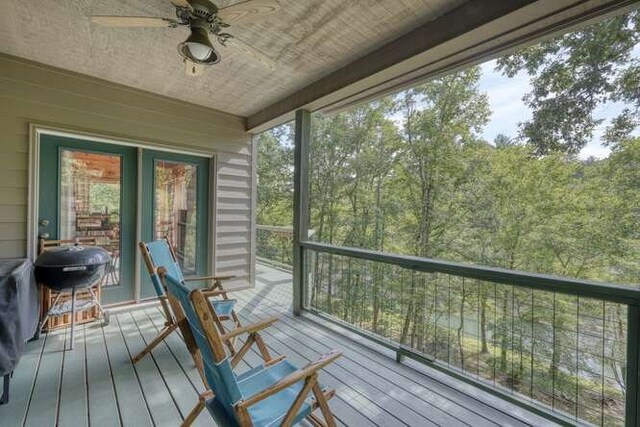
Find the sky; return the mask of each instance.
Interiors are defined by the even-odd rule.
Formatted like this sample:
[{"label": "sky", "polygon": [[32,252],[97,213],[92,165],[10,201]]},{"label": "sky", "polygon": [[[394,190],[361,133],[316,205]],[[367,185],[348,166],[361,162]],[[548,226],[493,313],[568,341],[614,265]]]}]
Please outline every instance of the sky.
[{"label": "sky", "polygon": [[[479,83],[480,90],[488,95],[492,115],[489,122],[485,127],[482,133],[483,138],[488,141],[493,141],[498,134],[502,133],[510,137],[518,135],[518,123],[531,119],[531,112],[522,100],[523,96],[531,90],[528,76],[522,72],[511,78],[505,77],[499,72],[494,71],[496,62],[492,60],[481,65],[483,73]],[[579,155],[583,160],[592,156],[598,158],[606,158],[609,154],[610,150],[599,142],[610,119],[618,115],[624,107],[624,103],[608,103],[597,108],[594,115],[605,120],[597,129],[591,142],[586,145]],[[633,53],[635,57],[640,57],[640,46],[636,46]]]}]

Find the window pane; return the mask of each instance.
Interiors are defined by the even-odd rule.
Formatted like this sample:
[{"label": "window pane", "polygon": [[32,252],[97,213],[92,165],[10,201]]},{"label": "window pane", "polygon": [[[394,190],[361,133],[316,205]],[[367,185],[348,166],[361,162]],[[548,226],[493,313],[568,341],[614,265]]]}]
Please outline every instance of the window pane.
[{"label": "window pane", "polygon": [[197,165],[183,163],[159,160],[155,161],[155,210],[154,214],[155,234],[156,238],[168,237],[173,246],[184,274],[195,274],[197,270],[196,259],[197,225]]},{"label": "window pane", "polygon": [[[104,248],[112,255],[113,263],[104,285],[109,286],[119,284],[120,264],[119,259],[120,251],[121,165],[122,160],[120,156],[62,149],[60,160],[60,175],[59,238],[65,240],[82,239],[82,243],[95,244]],[[94,239],[89,241],[83,239]]]}]

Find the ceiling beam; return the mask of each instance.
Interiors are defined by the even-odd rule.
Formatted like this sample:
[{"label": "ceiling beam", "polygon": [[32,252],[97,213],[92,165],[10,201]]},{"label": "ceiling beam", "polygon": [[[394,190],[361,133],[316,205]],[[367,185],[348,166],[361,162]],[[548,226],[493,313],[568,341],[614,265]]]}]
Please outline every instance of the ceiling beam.
[{"label": "ceiling beam", "polygon": [[321,111],[331,114],[355,104],[367,101],[417,84],[429,78],[486,61],[537,42],[542,39],[555,36],[613,15],[637,8],[640,3],[636,0],[469,0],[468,2],[371,52],[290,95],[247,117],[247,131],[257,133],[292,120],[294,111],[302,108],[312,111]]},{"label": "ceiling beam", "polygon": [[317,99],[335,92],[392,66],[466,33],[489,22],[535,2],[537,0],[471,0],[461,6],[392,41],[372,52],[360,58],[249,117],[247,124],[248,130],[256,129],[284,115],[290,114],[297,109],[302,108]]}]

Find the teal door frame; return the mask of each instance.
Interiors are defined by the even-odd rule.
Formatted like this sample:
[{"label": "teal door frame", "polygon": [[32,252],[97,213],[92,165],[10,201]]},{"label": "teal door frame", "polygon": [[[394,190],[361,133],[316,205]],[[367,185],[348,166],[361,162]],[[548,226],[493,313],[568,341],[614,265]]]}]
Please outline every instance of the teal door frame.
[{"label": "teal door frame", "polygon": [[[155,150],[143,149],[142,154],[141,168],[142,172],[141,227],[140,233],[142,241],[150,241],[155,239],[154,216],[156,202],[155,197],[155,166],[157,161],[164,161],[189,164],[197,166],[196,201],[197,205],[196,218],[196,276],[207,276],[210,270],[210,256],[209,251],[210,229],[209,220],[211,211],[209,202],[210,194],[210,177],[211,158],[207,157]],[[145,268],[141,264],[140,299],[152,298],[156,295]]]},{"label": "teal door frame", "polygon": [[[199,168],[198,180],[206,185],[205,199],[198,204],[202,207],[197,222],[205,227],[204,231],[199,230],[199,234],[202,238],[202,249],[205,254],[197,267],[198,275],[207,275],[212,271],[213,239],[213,221],[209,216],[214,210],[215,167],[216,169],[215,153],[207,150],[189,149],[182,150],[128,139],[120,139],[110,136],[36,124],[31,124],[29,129],[31,142],[29,153],[30,170],[29,175],[30,188],[29,195],[27,241],[27,257],[35,260],[38,234],[42,232],[49,232],[52,238],[57,236],[57,228],[55,235],[39,226],[42,206],[52,206],[56,209],[59,204],[41,203],[42,184],[46,177],[57,176],[59,165],[41,161],[42,151],[47,149],[44,143],[54,137],[67,141],[74,141],[84,147],[96,143],[101,148],[97,150],[84,149],[109,154],[122,150],[130,150],[133,155],[133,171],[132,184],[122,191],[131,192],[133,200],[130,223],[134,244],[128,252],[128,258],[133,263],[132,272],[133,282],[126,294],[116,298],[118,302],[138,302],[142,299],[149,297],[149,288],[140,277],[145,278],[146,270],[141,266],[142,262],[139,252],[137,242],[146,239],[144,228],[145,216],[151,204],[144,202],[144,191],[143,184],[148,183],[138,171],[143,170],[143,160],[147,159],[150,153],[154,153],[163,160],[176,161],[183,159],[198,160],[206,163],[207,168]],[[111,304],[111,298],[103,300],[106,304]]]},{"label": "teal door frame", "polygon": [[[136,279],[135,275],[136,241],[136,219],[137,201],[136,197],[137,179],[137,149],[134,147],[94,141],[86,139],[46,134],[41,134],[39,152],[39,173],[38,210],[37,215],[39,227],[39,233],[48,233],[50,239],[57,239],[60,231],[59,217],[60,207],[60,183],[59,176],[61,151],[65,149],[102,154],[119,155],[121,159],[120,226],[120,258],[121,268],[119,285],[103,287],[102,299],[105,304],[133,301],[135,297]],[[42,225],[42,220],[49,220],[49,225]]]}]

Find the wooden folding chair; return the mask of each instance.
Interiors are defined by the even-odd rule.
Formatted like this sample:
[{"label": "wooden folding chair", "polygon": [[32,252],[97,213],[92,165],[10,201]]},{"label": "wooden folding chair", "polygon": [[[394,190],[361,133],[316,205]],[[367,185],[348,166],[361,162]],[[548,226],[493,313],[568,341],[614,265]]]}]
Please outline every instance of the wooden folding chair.
[{"label": "wooden folding chair", "polygon": [[[158,272],[159,267],[163,267],[165,271],[182,280],[190,282],[200,281],[212,283],[206,290],[208,297],[216,297],[222,299],[214,299],[210,301],[215,313],[215,322],[222,332],[226,332],[225,321],[231,321],[234,327],[238,328],[242,326],[234,309],[236,301],[228,298],[227,291],[223,287],[222,282],[236,276],[216,276],[184,278],[176,256],[168,239],[164,238],[148,243],[140,242],[139,246],[146,266],[158,298],[160,302],[165,320],[164,328],[143,350],[132,358],[133,363],[136,363],[149,353],[171,333],[180,328],[184,335],[184,329],[179,320],[183,318],[180,308],[167,299],[163,282]],[[235,354],[234,340],[230,340],[227,344],[231,353]]]},{"label": "wooden folding chair", "polygon": [[[315,426],[332,427],[336,425],[327,401],[335,395],[335,390],[324,390],[318,381],[319,371],[341,356],[341,352],[333,351],[299,369],[282,357],[270,360],[266,363],[239,375],[232,370],[237,356],[231,357],[225,351],[225,344],[231,336],[241,333],[255,334],[273,321],[269,320],[226,333],[222,333],[215,323],[212,306],[208,302],[206,293],[201,290],[191,290],[178,278],[166,273],[165,281],[169,295],[179,301],[202,357],[204,373],[210,390],[200,396],[200,400],[194,409],[184,421],[183,426],[188,426],[205,406],[219,426],[291,426],[306,419]],[[318,407],[322,414],[322,418],[313,413]]]}]

